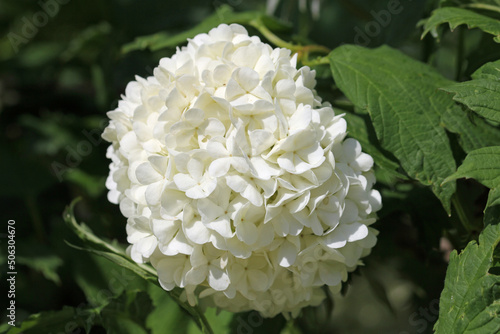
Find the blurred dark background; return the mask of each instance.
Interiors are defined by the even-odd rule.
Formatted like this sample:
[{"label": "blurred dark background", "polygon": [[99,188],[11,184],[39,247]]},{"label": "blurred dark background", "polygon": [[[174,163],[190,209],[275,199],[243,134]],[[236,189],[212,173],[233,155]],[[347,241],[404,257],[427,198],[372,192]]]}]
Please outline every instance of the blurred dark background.
[{"label": "blurred dark background", "polygon": [[[417,22],[429,14],[437,1],[398,0],[400,11],[385,18],[380,12],[388,10],[389,1],[374,0],[303,1],[305,8],[297,1],[217,0],[213,1],[65,0],[0,0],[0,168],[2,177],[0,193],[2,231],[0,231],[1,277],[5,277],[7,220],[15,219],[17,277],[16,286],[17,322],[40,311],[59,310],[65,305],[77,306],[106,283],[110,263],[71,248],[63,241],[76,239],[62,221],[62,210],[77,196],[83,197],[76,210],[77,220],[86,222],[98,236],[126,243],[125,222],[117,206],[107,202],[105,184],[109,162],[105,155],[107,144],[99,138],[106,123],[106,112],[114,108],[127,83],[136,75],[149,76],[160,58],[172,55],[175,49],[122,51],[122,47],[140,36],[163,32],[173,35],[193,27],[224,4],[235,11],[258,10],[274,7],[273,13],[290,27],[281,37],[295,42],[321,44],[332,49],[342,44],[355,43],[373,47],[386,44],[396,47],[416,58],[434,64],[446,77],[455,78],[454,51],[456,44],[455,34],[445,35],[438,50],[431,36],[421,41]],[[442,288],[446,263],[439,248],[441,231],[450,222],[429,190],[400,182],[381,174],[379,187],[384,195],[384,208],[375,227],[380,230],[379,244],[361,269],[351,276],[354,289],[347,288],[347,298],[334,299],[333,317],[329,305],[305,311],[298,323],[305,333],[429,333],[436,318],[436,301]],[[327,71],[320,72],[318,82],[319,94],[334,102],[339,96]],[[478,43],[492,43],[470,30],[465,50],[471,57]],[[481,55],[482,59],[498,57],[498,47],[493,45],[490,53]],[[467,62],[465,76],[478,66]],[[2,295],[7,289],[6,279],[0,281]],[[2,307],[2,323],[6,320]],[[320,12],[315,9],[320,2]]]}]

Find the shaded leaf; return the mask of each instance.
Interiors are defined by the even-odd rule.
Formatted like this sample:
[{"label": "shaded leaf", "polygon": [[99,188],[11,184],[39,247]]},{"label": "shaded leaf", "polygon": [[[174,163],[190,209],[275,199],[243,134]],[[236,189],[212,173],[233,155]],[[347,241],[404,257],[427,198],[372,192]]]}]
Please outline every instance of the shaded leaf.
[{"label": "shaded leaf", "polygon": [[215,13],[208,17],[200,23],[192,28],[184,31],[178,34],[172,35],[166,32],[161,32],[146,36],[137,37],[133,42],[126,44],[122,47],[122,52],[127,53],[136,50],[142,50],[147,49],[154,51],[165,48],[172,47],[185,43],[187,39],[192,38],[198,34],[202,33],[206,33],[211,29],[223,23],[230,24],[234,23],[243,24],[247,24],[254,20],[261,19],[267,27],[273,30],[285,30],[290,27],[273,18],[269,17],[258,11],[252,11],[237,13],[228,5],[223,5],[218,8]]},{"label": "shaded leaf", "polygon": [[106,333],[111,334],[147,334],[148,332],[144,325],[147,315],[152,311],[153,307],[151,301],[146,293],[134,290],[126,290],[120,297],[115,299],[101,311],[101,325],[106,329]]},{"label": "shaded leaf", "polygon": [[287,323],[285,319],[281,314],[276,316],[273,318],[264,318],[256,311],[249,311],[235,314],[230,324],[230,330],[228,333],[234,334],[245,333],[274,333],[279,334],[285,327]]},{"label": "shaded leaf", "polygon": [[[123,267],[132,271],[144,279],[153,283],[159,285],[156,270],[149,265],[137,263],[127,256],[123,248],[116,244],[111,244],[94,235],[92,231],[83,223],[78,224],[74,216],[73,209],[79,199],[75,199],[65,211],[63,214],[63,218],[72,231],[84,242],[85,247],[71,246],[77,249],[84,250],[102,256],[115,263]],[[167,292],[173,299],[191,315],[193,319],[204,333],[213,333],[206,319],[198,306],[191,306],[186,302],[180,300],[181,289],[176,289]]]},{"label": "shaded leaf", "polygon": [[496,122],[500,122],[500,60],[483,66],[486,67],[484,70],[480,69],[473,74],[474,79],[469,81],[455,84],[448,87],[444,87],[443,90],[454,94],[454,100],[465,105],[469,108],[485,118]]},{"label": "shaded leaf", "polygon": [[487,203],[484,212],[484,224],[486,225],[498,223],[498,217],[500,217],[500,188],[497,187],[490,190],[488,197]]},{"label": "shaded leaf", "polygon": [[500,145],[500,131],[486,122],[486,121],[479,117],[474,117],[474,114],[469,114],[463,110],[460,106],[455,103],[450,98],[450,104],[448,108],[439,110],[441,114],[441,125],[443,126],[449,131],[457,135],[459,143],[463,150],[467,153],[480,148],[488,146]]},{"label": "shaded leaf", "polygon": [[491,188],[496,188],[500,183],[500,146],[496,146],[492,147],[487,147],[476,150],[469,153],[461,165],[454,174],[447,178],[445,181],[446,182],[460,178],[473,178],[485,186]]},{"label": "shaded leaf", "polygon": [[442,8],[439,8],[433,11],[429,19],[426,20],[424,24],[424,31],[421,38],[425,37],[430,31],[434,37],[438,36],[437,31],[437,27],[442,24],[447,23],[449,24],[451,30],[455,29],[457,26],[465,24],[469,29],[474,28],[478,28],[487,33],[493,35],[496,42],[500,42],[500,21],[494,19],[489,17],[466,9],[451,7],[446,7]]},{"label": "shaded leaf", "polygon": [[492,259],[495,248],[500,241],[500,224],[487,226],[479,236],[479,243],[473,241],[458,255],[456,250],[451,253],[445,281],[445,286],[440,298],[439,317],[435,326],[436,334],[457,333],[497,333],[500,329],[500,305],[499,301],[500,293],[500,276],[489,274],[492,263]]},{"label": "shaded leaf", "polygon": [[42,273],[45,278],[59,285],[61,282],[60,278],[56,270],[63,264],[63,260],[59,256],[52,254],[48,254],[46,255],[25,257],[23,256],[17,256],[17,262],[20,264],[25,265],[33,269]]},{"label": "shaded leaf", "polygon": [[[205,315],[215,333],[229,333],[230,329],[230,325],[232,321],[233,317],[238,316],[233,313],[227,311],[221,310],[217,310],[211,307],[206,309]],[[200,330],[195,326],[191,325],[188,329],[187,334],[201,334]]]},{"label": "shaded leaf", "polygon": [[465,159],[462,164],[453,175],[449,176],[444,182],[446,182],[460,178],[473,178],[485,186],[491,189],[488,198],[485,210],[485,214],[484,221],[485,225],[498,223],[498,219],[500,211],[500,146],[492,146],[483,148],[470,152]]},{"label": "shaded leaf", "polygon": [[78,310],[72,307],[65,306],[62,310],[43,312],[32,315],[28,318],[19,326],[11,328],[8,332],[10,334],[18,334],[16,333],[31,334],[50,333],[52,332],[57,333],[61,332],[66,333],[70,333],[74,330],[80,327],[85,328],[87,333],[89,332],[91,326],[86,326],[84,319],[79,316]]},{"label": "shaded leaf", "polygon": [[[176,333],[186,333],[189,324],[192,323],[187,313],[182,310],[163,289],[155,285],[148,285],[148,293],[153,303],[154,308],[147,317],[146,322],[147,329],[150,329],[152,334],[164,334],[166,329]],[[214,333],[220,333],[213,325]]]}]

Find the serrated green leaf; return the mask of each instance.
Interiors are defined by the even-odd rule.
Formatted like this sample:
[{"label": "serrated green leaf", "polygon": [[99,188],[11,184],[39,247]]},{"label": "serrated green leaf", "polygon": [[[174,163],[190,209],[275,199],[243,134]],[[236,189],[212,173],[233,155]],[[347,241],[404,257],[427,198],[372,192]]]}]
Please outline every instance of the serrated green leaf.
[{"label": "serrated green leaf", "polygon": [[413,178],[419,180],[422,184],[431,186],[435,194],[441,201],[446,211],[450,213],[450,200],[455,190],[456,185],[452,183],[441,186],[442,181],[454,172],[456,167],[447,135],[441,124],[442,110],[450,107],[451,99],[442,92],[438,91],[436,85],[445,79],[426,65],[412,59],[386,46],[371,50],[355,46],[344,45],[334,50],[329,56],[332,71],[336,84],[357,107],[367,109],[371,118],[378,138],[383,148],[392,153],[400,162],[405,171]]},{"label": "serrated green leaf", "polygon": [[190,29],[182,32],[178,34],[172,35],[166,32],[161,32],[151,35],[138,37],[132,42],[127,44],[122,47],[122,52],[127,53],[136,50],[142,50],[147,49],[154,51],[169,47],[173,47],[185,43],[188,38],[192,38],[198,34],[202,33],[206,33],[211,29],[223,23],[228,24],[236,23],[241,24],[247,24],[254,20],[260,19],[265,23],[267,27],[273,30],[285,30],[290,27],[273,18],[266,16],[263,12],[253,11],[235,13],[231,7],[227,5],[223,5],[216,10],[216,12],[197,25]]},{"label": "serrated green leaf", "polygon": [[496,122],[500,122],[500,60],[493,63],[489,63],[482,67],[486,67],[484,70],[480,69],[473,74],[474,79],[466,82],[458,83],[442,89],[445,91],[455,94],[453,98],[456,101],[467,106],[467,107],[485,118]]},{"label": "serrated green leaf", "polygon": [[440,298],[439,317],[435,326],[436,334],[461,333],[497,333],[500,329],[500,276],[490,274],[489,271],[492,265],[492,259],[495,248],[500,241],[500,224],[487,226],[479,237],[479,243],[473,241],[458,255],[456,250],[451,253],[445,281],[445,286]]},{"label": "serrated green leaf", "polygon": [[[63,309],[56,311],[51,311],[34,314],[22,322],[21,326],[12,327],[8,332],[8,334],[17,334],[19,333],[26,334],[55,333],[66,332],[70,333],[74,330],[80,327],[84,328],[86,327],[85,320],[78,315],[78,310],[72,307],[65,306]],[[87,329],[91,329],[88,325]]]},{"label": "serrated green leaf", "polygon": [[475,71],[471,76],[474,79],[484,79],[499,80],[500,78],[500,60],[498,60],[493,62],[489,62],[485,64]]},{"label": "serrated green leaf", "polygon": [[[336,113],[345,113],[344,119],[345,118],[348,125],[347,131],[349,136],[359,141],[364,151],[372,156],[376,164],[392,175],[402,179],[408,179],[408,177],[402,173],[401,174],[399,163],[388,157],[381,151],[381,147],[378,146],[378,141],[375,136],[373,128],[370,129],[371,124],[368,118],[363,115],[359,115],[352,113],[343,111],[336,107]],[[372,131],[374,137],[370,137]]]},{"label": "serrated green leaf", "polygon": [[485,209],[484,224],[486,225],[498,223],[498,219],[500,211],[500,146],[492,146],[479,149],[471,152],[467,155],[462,164],[455,173],[449,176],[444,182],[461,178],[474,178],[474,179],[490,189],[490,191]]},{"label": "serrated green leaf", "polygon": [[447,23],[449,24],[451,31],[460,25],[467,25],[469,29],[474,28],[478,28],[487,33],[493,35],[496,42],[500,42],[500,21],[494,19],[484,15],[482,15],[466,9],[451,7],[445,7],[443,8],[438,8],[432,12],[430,18],[425,21],[424,26],[424,31],[421,38],[424,38],[427,33],[431,32],[433,36],[437,37],[437,27],[442,24]]},{"label": "serrated green leaf", "polygon": [[450,175],[445,181],[446,182],[460,178],[473,178],[485,186],[491,188],[495,188],[500,185],[500,146],[494,146],[490,147],[487,147],[476,150],[469,153],[461,165],[454,174]]},{"label": "serrated green leaf", "polygon": [[441,125],[443,126],[449,131],[457,135],[459,143],[463,150],[467,153],[483,147],[490,146],[500,145],[500,131],[479,117],[474,117],[474,114],[469,114],[449,98],[449,106],[445,109],[440,109],[441,117]]}]

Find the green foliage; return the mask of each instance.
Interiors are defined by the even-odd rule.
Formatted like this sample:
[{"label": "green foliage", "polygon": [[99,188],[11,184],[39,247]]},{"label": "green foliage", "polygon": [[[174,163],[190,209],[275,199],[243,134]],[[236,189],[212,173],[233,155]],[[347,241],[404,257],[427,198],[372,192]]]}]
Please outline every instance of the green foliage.
[{"label": "green foliage", "polygon": [[427,33],[431,32],[433,36],[438,36],[437,27],[442,24],[447,23],[452,30],[461,25],[466,25],[469,29],[474,28],[478,28],[485,32],[494,36],[494,41],[500,44],[500,21],[494,19],[484,15],[473,12],[473,11],[461,8],[446,7],[444,8],[440,8],[433,11],[431,16],[424,24],[424,31],[422,35],[422,39]]},{"label": "green foliage", "polygon": [[24,265],[28,266],[33,269],[42,273],[46,279],[50,280],[57,284],[62,284],[59,276],[57,273],[57,269],[63,264],[63,260],[59,257],[52,254],[43,255],[37,255],[26,257],[18,257],[18,263]]},{"label": "green foliage", "polygon": [[239,13],[235,13],[231,6],[223,5],[216,10],[215,13],[208,17],[199,24],[189,30],[173,35],[163,32],[156,33],[152,35],[138,37],[134,42],[126,44],[122,48],[122,53],[127,53],[136,50],[142,50],[147,48],[153,51],[159,50],[165,48],[171,48],[184,43],[189,39],[200,33],[205,33],[222,23],[229,24],[235,23],[242,24],[248,24],[253,21],[264,20],[267,26],[279,31],[287,30],[288,26],[277,20],[267,16],[259,11],[251,11]]},{"label": "green foliage", "polygon": [[370,50],[354,46],[341,46],[330,53],[331,70],[337,85],[355,105],[368,111],[379,140],[384,148],[394,154],[408,174],[425,185],[430,185],[446,210],[450,212],[450,200],[455,190],[455,184],[451,183],[441,186],[442,181],[455,171],[456,166],[448,139],[440,121],[442,111],[450,107],[450,102],[446,95],[436,89],[445,79],[428,67],[396,51],[386,47]]},{"label": "green foliage", "polygon": [[445,182],[461,178],[473,178],[485,186],[491,189],[488,197],[488,201],[485,210],[485,218],[484,216],[485,225],[497,223],[500,203],[500,146],[492,146],[483,148],[470,152],[456,172],[445,180]]},{"label": "green foliage", "polygon": [[492,267],[492,259],[495,248],[500,241],[500,224],[487,226],[479,237],[479,242],[472,241],[458,256],[457,251],[453,251],[450,257],[450,261],[447,271],[444,289],[441,296],[439,318],[435,328],[437,334],[456,333],[498,333],[500,329],[500,305],[499,301],[500,289],[500,276],[490,274],[489,271]]},{"label": "green foliage", "polygon": [[34,334],[56,332],[71,332],[80,327],[87,327],[86,332],[89,333],[90,327],[84,326],[86,325],[78,315],[79,310],[72,307],[65,306],[62,310],[56,311],[43,312],[32,315],[18,327],[12,327],[8,332],[8,334],[16,334],[20,333],[27,334]]},{"label": "green foliage", "polygon": [[[30,37],[14,48],[8,33],[23,35],[23,25],[42,9],[41,2],[7,1],[0,3],[0,113],[0,152],[5,162],[0,165],[4,178],[0,192],[3,205],[2,220],[16,219],[16,328],[4,322],[0,327],[0,333],[181,333],[350,333],[431,332],[435,318],[424,313],[441,294],[437,333],[493,333],[499,331],[500,215],[500,43],[500,0],[399,1],[399,7],[391,9],[387,0],[322,1],[319,20],[312,18],[314,2],[280,1],[274,15],[265,14],[264,5],[255,1],[112,1],[90,0],[84,4],[69,1]],[[222,23],[238,23],[274,46],[287,47],[298,54],[298,66],[306,65],[317,71],[318,94],[333,104],[336,114],[345,114],[349,136],[358,140],[365,151],[374,157],[378,191],[382,192],[384,206],[374,227],[380,231],[378,242],[361,273],[350,274],[346,296],[329,299],[318,307],[305,309],[297,319],[288,321],[282,316],[264,320],[256,312],[232,313],[199,306],[193,307],[183,300],[181,288],[168,292],[161,288],[153,266],[133,262],[126,254],[125,218],[106,200],[105,179],[108,172],[105,143],[100,140],[106,112],[116,107],[116,99],[134,75],[152,75],[152,66],[187,40]],[[73,202],[60,219],[65,205],[78,195],[84,199],[76,206]],[[86,143],[92,148],[88,154],[74,153]],[[0,263],[6,266],[5,246],[0,247]],[[77,223],[72,210],[87,223]],[[453,248],[449,263],[445,255]],[[366,44],[366,48],[344,44]]]},{"label": "green foliage", "polygon": [[496,122],[500,122],[500,61],[485,64],[472,75],[473,80],[454,84],[448,87],[442,89],[448,92],[456,95],[452,98],[456,101],[463,104],[486,119]]}]

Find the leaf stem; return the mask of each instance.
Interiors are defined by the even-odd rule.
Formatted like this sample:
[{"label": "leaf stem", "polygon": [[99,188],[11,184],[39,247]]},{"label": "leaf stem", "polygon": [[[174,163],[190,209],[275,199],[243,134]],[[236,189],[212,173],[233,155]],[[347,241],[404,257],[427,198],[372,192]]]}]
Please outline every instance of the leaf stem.
[{"label": "leaf stem", "polygon": [[[265,25],[259,17],[249,22],[250,25],[255,28],[268,40],[275,45],[279,47],[286,48],[293,52],[298,54],[298,59],[304,62],[309,62],[308,58],[310,53],[321,53],[328,54],[331,50],[325,46],[319,45],[305,45],[305,46],[293,44],[284,40],[280,38],[276,35],[268,28]],[[321,58],[319,58],[319,62],[311,61],[310,64],[326,64],[328,60],[325,56]]]},{"label": "leaf stem", "polygon": [[303,65],[305,65],[311,67],[321,65],[329,64],[330,62],[328,58],[329,57],[323,56],[325,57],[318,57],[315,59],[311,60],[305,59],[302,61]]}]

